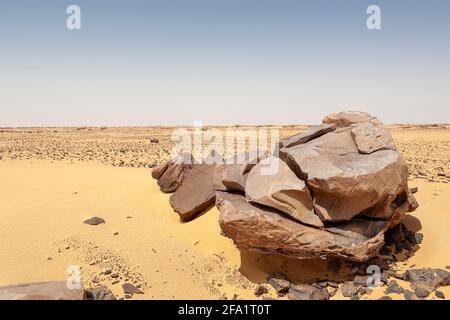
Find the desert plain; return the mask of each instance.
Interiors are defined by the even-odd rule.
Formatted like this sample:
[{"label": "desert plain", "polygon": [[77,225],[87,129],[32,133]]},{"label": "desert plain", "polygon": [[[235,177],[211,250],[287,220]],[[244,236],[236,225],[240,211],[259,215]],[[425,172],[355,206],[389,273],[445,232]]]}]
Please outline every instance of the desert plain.
[{"label": "desert plain", "polygon": [[[73,128],[0,128],[0,286],[34,282],[66,280],[69,266],[79,266],[81,278],[86,288],[104,284],[120,299],[284,299],[266,281],[273,272],[282,271],[293,282],[314,282],[326,280],[341,283],[352,277],[353,265],[343,260],[339,271],[332,270],[329,260],[297,260],[275,255],[265,255],[238,250],[230,239],[222,236],[215,207],[188,223],[182,223],[169,204],[169,195],[161,193],[151,174],[152,167],[170,159],[174,142],[170,140],[173,127],[81,127]],[[449,269],[450,264],[450,125],[390,125],[389,129],[409,166],[409,186],[419,188],[415,195],[420,207],[405,217],[403,222],[409,229],[424,235],[422,242],[412,256],[406,257],[399,252],[391,268],[400,273],[412,267]],[[261,126],[257,128],[279,129],[281,138],[303,131],[308,126]],[[377,299],[385,295],[386,285],[363,294],[360,299]],[[144,293],[126,296],[122,289],[122,283],[132,283]],[[94,216],[102,217],[106,223],[95,226],[84,224],[85,220]],[[269,292],[256,296],[254,291],[262,284]],[[449,299],[450,286],[438,289]],[[404,299],[404,294],[390,293],[391,299]],[[410,283],[395,279],[406,291]],[[332,299],[345,299],[339,289]],[[440,299],[433,293],[426,299]]]}]

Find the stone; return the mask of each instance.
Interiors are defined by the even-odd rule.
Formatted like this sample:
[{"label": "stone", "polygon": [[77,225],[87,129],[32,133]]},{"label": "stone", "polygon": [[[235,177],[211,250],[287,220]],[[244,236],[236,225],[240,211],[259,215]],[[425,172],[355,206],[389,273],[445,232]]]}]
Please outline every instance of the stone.
[{"label": "stone", "polygon": [[323,224],[319,218],[314,212],[312,199],[309,191],[304,182],[295,176],[295,175],[283,161],[275,157],[269,157],[262,160],[249,172],[245,186],[245,193],[249,202],[268,206],[279,210],[285,213],[292,218],[305,224],[319,227],[323,227]]},{"label": "stone", "polygon": [[406,239],[411,243],[414,244],[421,244],[423,240],[423,234],[421,233],[409,231],[405,234]]},{"label": "stone", "polygon": [[344,283],[343,283],[341,287],[341,292],[344,297],[351,297],[358,293],[358,287],[353,281],[349,281]]},{"label": "stone", "polygon": [[415,295],[419,298],[425,298],[429,296],[431,292],[423,288],[416,288],[415,291]]},{"label": "stone", "polygon": [[[161,191],[165,193],[171,193],[176,191],[182,183],[184,179],[188,176],[192,168],[195,163],[195,159],[189,154],[185,153],[182,156],[170,161],[168,164],[166,169],[162,175],[158,179],[157,183]],[[155,176],[159,175],[155,173]]]},{"label": "stone", "polygon": [[105,220],[101,218],[97,217],[92,217],[92,218],[85,220],[83,223],[90,225],[97,225],[105,223]]},{"label": "stone", "polygon": [[10,286],[0,287],[0,300],[85,300],[85,292],[83,286],[79,289],[68,289],[66,281],[54,281],[52,282],[45,282],[14,285]]},{"label": "stone", "polygon": [[435,296],[438,298],[443,299],[445,299],[445,295],[442,291],[436,290],[435,292]]},{"label": "stone", "polygon": [[172,207],[178,214],[183,221],[191,221],[195,216],[211,207],[214,203],[215,199],[215,191],[213,188],[213,177],[215,166],[215,164],[209,164],[203,163],[201,164],[196,164],[191,170],[188,176],[184,180],[180,187],[171,196],[169,202]]},{"label": "stone", "polygon": [[442,286],[446,286],[450,285],[450,273],[445,270],[428,268],[424,268],[422,269],[410,269],[405,272],[404,276],[404,280],[409,281],[412,289],[422,289],[425,291],[429,292],[429,293]]},{"label": "stone", "polygon": [[391,226],[397,224],[403,215],[414,210],[418,206],[408,187],[408,168],[404,159],[396,149],[389,131],[382,124],[379,120],[369,115],[361,113],[341,113],[324,119],[324,123],[335,123],[341,127],[302,144],[281,148],[280,156],[301,180],[304,180],[313,196],[314,210],[321,220],[327,222],[335,222],[349,220],[358,215],[379,219],[390,220]]},{"label": "stone", "polygon": [[409,290],[405,290],[404,294],[404,298],[407,300],[418,300],[418,298],[415,294],[415,293]]},{"label": "stone", "polygon": [[122,288],[125,294],[130,295],[137,294],[141,294],[145,293],[138,288],[132,284],[130,283],[124,283],[123,285],[122,283]]},{"label": "stone", "polygon": [[286,294],[290,287],[290,282],[287,280],[282,278],[274,277],[269,277],[268,280],[269,284],[276,290],[278,294]]},{"label": "stone", "polygon": [[363,286],[367,286],[367,281],[369,280],[370,276],[368,275],[363,275],[365,276],[360,275],[356,275],[353,281],[354,281],[355,284]]},{"label": "stone", "polygon": [[378,299],[379,300],[392,300],[392,298],[388,296],[383,296]]},{"label": "stone", "polygon": [[329,132],[334,131],[337,127],[337,123],[328,124],[324,124],[313,126],[304,132],[295,135],[282,140],[279,143],[279,149],[286,147],[292,147],[297,145],[302,144],[319,137]]},{"label": "stone", "polygon": [[169,166],[170,162],[164,162],[164,163],[157,165],[152,168],[152,177],[157,180],[162,176]]},{"label": "stone", "polygon": [[267,157],[267,153],[259,150],[252,150],[254,151],[241,153],[226,160],[224,164],[217,166],[214,173],[213,186],[216,191],[245,192],[245,186],[248,173],[259,161]]},{"label": "stone", "polygon": [[389,294],[394,293],[400,294],[404,293],[404,289],[400,286],[398,284],[395,280],[393,280],[388,283],[388,287],[384,292],[385,294]]},{"label": "stone", "polygon": [[288,297],[289,299],[294,300],[328,300],[329,297],[327,292],[325,295],[324,292],[313,286],[304,284],[296,284],[298,285],[293,285],[289,288]]},{"label": "stone", "polygon": [[255,290],[254,292],[255,296],[259,297],[260,296],[264,294],[268,293],[268,289],[264,286],[262,285],[258,285]]},{"label": "stone", "polygon": [[414,194],[418,192],[418,187],[411,187],[410,190],[411,193]]},{"label": "stone", "polygon": [[348,222],[338,223],[332,226],[321,229],[298,223],[284,216],[274,209],[252,205],[242,195],[223,192],[216,192],[216,205],[220,212],[219,223],[224,234],[233,240],[238,248],[261,253],[277,253],[294,258],[321,258],[326,256],[342,258],[362,262],[376,255],[383,244],[383,232],[388,228],[388,223],[384,221],[354,219]]},{"label": "stone", "polygon": [[107,287],[103,285],[95,288],[86,289],[86,300],[116,300],[116,298],[112,292]]}]

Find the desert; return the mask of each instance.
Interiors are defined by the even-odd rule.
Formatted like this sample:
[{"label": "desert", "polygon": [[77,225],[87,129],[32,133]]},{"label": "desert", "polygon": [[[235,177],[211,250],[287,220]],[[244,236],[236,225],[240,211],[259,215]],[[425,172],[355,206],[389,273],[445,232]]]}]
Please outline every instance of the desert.
[{"label": "desert", "polygon": [[[450,272],[450,217],[449,213],[450,179],[450,124],[406,125],[399,124],[386,126],[392,135],[398,150],[404,156],[409,172],[408,183],[419,205],[414,211],[406,213],[401,220],[402,226],[414,235],[414,239],[385,245],[377,256],[387,258],[383,282],[379,288],[369,289],[360,284],[366,275],[365,265],[334,257],[298,259],[274,253],[261,253],[237,248],[231,239],[225,236],[219,224],[219,209],[209,204],[200,215],[185,222],[173,209],[170,203],[171,194],[161,192],[151,170],[169,160],[174,146],[171,136],[176,127],[82,127],[60,128],[0,128],[0,265],[0,288],[19,284],[64,281],[72,276],[69,266],[78,270],[85,288],[106,287],[116,299],[292,299],[300,297],[321,298],[325,288],[328,299],[449,299],[450,291],[449,285],[440,285],[419,298],[421,291],[411,287],[415,270],[430,268]],[[281,140],[306,131],[311,127],[306,125],[280,126],[239,126],[240,129],[278,129]]]}]

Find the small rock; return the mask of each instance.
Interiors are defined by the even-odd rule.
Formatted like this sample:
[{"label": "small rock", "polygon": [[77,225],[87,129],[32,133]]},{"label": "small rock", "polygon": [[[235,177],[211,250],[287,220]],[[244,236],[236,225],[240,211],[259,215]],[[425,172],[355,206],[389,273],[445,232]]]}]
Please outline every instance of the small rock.
[{"label": "small rock", "polygon": [[125,294],[142,294],[145,293],[132,284],[128,283],[126,283],[122,285],[123,290]]},{"label": "small rock", "polygon": [[379,300],[392,300],[392,298],[388,296],[383,296],[378,299]]},{"label": "small rock", "polygon": [[89,300],[116,300],[116,298],[112,292],[105,286],[100,286],[96,288],[91,288],[86,290],[86,299]]},{"label": "small rock", "polygon": [[120,233],[117,232],[114,232],[113,235],[116,236]]},{"label": "small rock", "polygon": [[424,237],[422,233],[418,233],[409,231],[410,232],[407,232],[405,236],[408,241],[413,244],[421,244],[423,240],[423,236]]},{"label": "small rock", "polygon": [[111,276],[110,277],[114,279],[120,278],[119,277],[119,275],[117,274],[111,274]]},{"label": "small rock", "polygon": [[355,275],[354,281],[353,279],[354,283],[355,283],[362,286],[367,286],[367,281],[369,278],[369,276],[368,275],[364,276],[361,276],[357,275],[356,277]]},{"label": "small rock", "polygon": [[413,194],[418,192],[418,187],[411,187],[410,190],[411,193]]},{"label": "small rock", "polygon": [[268,280],[269,284],[276,290],[278,294],[283,294],[287,293],[290,287],[290,283],[289,281],[285,279],[279,278],[269,277]]},{"label": "small rock", "polygon": [[328,300],[329,297],[328,292],[324,292],[313,286],[304,284],[300,284],[296,285],[292,285],[289,290],[288,297],[289,299],[294,300]]},{"label": "small rock", "polygon": [[405,299],[408,300],[418,300],[418,299],[414,292],[413,292],[409,290],[405,290],[404,295]]},{"label": "small rock", "polygon": [[104,272],[103,274],[105,275],[108,275],[112,273],[113,272],[109,269],[105,271]]},{"label": "small rock", "polygon": [[341,291],[343,296],[346,297],[351,297],[357,293],[358,289],[358,288],[353,281],[348,281],[350,282],[345,282],[341,287]]},{"label": "small rock", "polygon": [[98,225],[106,222],[105,221],[105,220],[101,218],[97,217],[92,217],[92,218],[85,220],[84,223],[90,225]]},{"label": "small rock", "polygon": [[388,287],[384,292],[385,294],[389,294],[394,293],[400,294],[404,293],[404,289],[398,285],[399,284],[395,281],[393,280],[389,282]]},{"label": "small rock", "polygon": [[254,292],[255,296],[259,297],[260,296],[263,294],[268,293],[268,289],[264,286],[262,285],[258,285],[255,290]]},{"label": "small rock", "polygon": [[423,288],[417,288],[415,291],[415,295],[419,298],[425,298],[429,296],[431,292],[430,292],[427,290]]},{"label": "small rock", "polygon": [[443,292],[438,290],[437,291],[436,289],[435,294],[436,297],[441,299],[445,299],[445,296]]}]

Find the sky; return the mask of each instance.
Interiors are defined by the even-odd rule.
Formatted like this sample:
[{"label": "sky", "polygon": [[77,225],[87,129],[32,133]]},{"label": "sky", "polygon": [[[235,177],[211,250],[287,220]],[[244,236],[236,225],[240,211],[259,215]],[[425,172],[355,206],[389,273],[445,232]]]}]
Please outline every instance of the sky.
[{"label": "sky", "polygon": [[[196,120],[210,125],[245,124],[314,124],[330,113],[346,110],[362,110],[377,116],[385,123],[450,123],[450,0],[379,0],[317,0],[305,1],[295,0],[76,0],[1,0],[0,5],[0,127],[17,126],[112,126],[193,125]],[[73,3],[81,8],[81,30],[66,29],[66,8]],[[381,30],[369,30],[366,25],[368,5],[377,4],[381,10]]]}]

